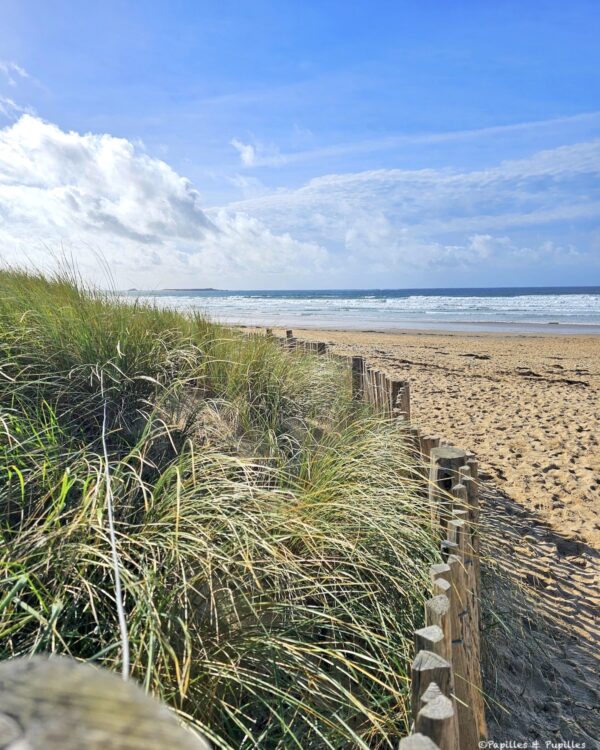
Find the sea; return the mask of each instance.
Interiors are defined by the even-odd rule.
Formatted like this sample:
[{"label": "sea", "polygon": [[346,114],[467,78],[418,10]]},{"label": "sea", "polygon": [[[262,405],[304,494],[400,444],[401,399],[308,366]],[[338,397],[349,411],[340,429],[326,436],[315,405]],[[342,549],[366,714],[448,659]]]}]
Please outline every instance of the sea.
[{"label": "sea", "polygon": [[428,330],[577,333],[600,334],[600,286],[584,287],[554,287],[346,290],[240,291],[179,289],[175,290],[149,291],[129,290],[125,296],[180,310],[204,313],[218,321],[243,325],[361,330],[369,331]]}]

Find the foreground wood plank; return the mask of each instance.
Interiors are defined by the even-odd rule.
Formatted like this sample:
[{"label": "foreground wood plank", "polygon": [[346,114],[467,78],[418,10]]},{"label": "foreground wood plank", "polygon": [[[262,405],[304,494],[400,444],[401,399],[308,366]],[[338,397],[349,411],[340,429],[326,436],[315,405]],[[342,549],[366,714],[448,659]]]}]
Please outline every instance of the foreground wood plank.
[{"label": "foreground wood plank", "polygon": [[0,663],[0,746],[29,750],[141,750],[163,750],[170,748],[181,750],[211,750],[206,740],[181,727],[172,712],[165,706],[147,695],[133,682],[125,682],[113,673],[61,657],[35,657],[31,659],[16,659]]},{"label": "foreground wood plank", "polygon": [[399,750],[439,750],[438,746],[429,738],[419,733],[417,733],[401,740],[399,746]]}]

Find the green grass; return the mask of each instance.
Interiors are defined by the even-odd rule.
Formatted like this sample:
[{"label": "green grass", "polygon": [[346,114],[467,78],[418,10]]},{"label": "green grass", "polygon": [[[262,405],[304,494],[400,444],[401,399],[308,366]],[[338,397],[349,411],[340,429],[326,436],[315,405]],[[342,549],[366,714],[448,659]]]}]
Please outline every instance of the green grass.
[{"label": "green grass", "polygon": [[107,519],[107,475],[112,489],[118,555],[133,676],[205,731],[220,748],[393,748],[408,726],[408,679],[413,629],[421,624],[429,563],[437,560],[436,541],[430,529],[428,509],[416,489],[413,463],[398,425],[374,416],[351,401],[349,374],[338,364],[319,357],[287,353],[266,338],[248,337],[202,318],[120,302],[114,297],[87,290],[72,277],[49,279],[16,271],[0,272],[0,659],[52,650],[120,670],[123,658]]}]

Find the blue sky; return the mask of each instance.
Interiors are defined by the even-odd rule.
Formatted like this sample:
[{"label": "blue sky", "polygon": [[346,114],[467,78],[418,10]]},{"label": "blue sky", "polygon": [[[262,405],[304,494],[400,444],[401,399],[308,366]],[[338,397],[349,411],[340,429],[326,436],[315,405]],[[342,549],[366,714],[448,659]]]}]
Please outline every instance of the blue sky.
[{"label": "blue sky", "polygon": [[58,250],[72,254],[87,275],[98,275],[97,254],[105,256],[119,286],[208,285],[246,288],[455,286],[600,283],[600,7],[597,2],[331,2],[39,2],[3,0],[0,50],[0,253],[11,262],[49,263]]}]

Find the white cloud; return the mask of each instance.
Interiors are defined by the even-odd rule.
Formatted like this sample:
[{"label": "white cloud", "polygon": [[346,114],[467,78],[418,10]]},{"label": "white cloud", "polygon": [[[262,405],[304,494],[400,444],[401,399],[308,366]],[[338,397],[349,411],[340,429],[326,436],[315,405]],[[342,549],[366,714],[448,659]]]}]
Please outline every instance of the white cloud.
[{"label": "white cloud", "polygon": [[17,79],[25,79],[30,77],[27,71],[16,63],[11,61],[0,61],[0,72],[6,79],[11,86],[17,86]]},{"label": "white cloud", "polygon": [[[463,284],[494,283],[496,271],[527,270],[532,280],[541,266],[590,268],[600,266],[600,179],[600,141],[573,144],[476,171],[380,169],[356,173],[322,175],[297,188],[271,191],[248,174],[231,177],[249,198],[224,208],[206,209],[196,188],[163,161],[149,156],[141,146],[111,135],[70,133],[28,114],[0,132],[0,258],[46,266],[53,251],[69,251],[87,275],[99,272],[95,254],[103,255],[120,286],[165,286],[294,287]],[[264,147],[239,143],[248,149],[246,160],[266,158]]]},{"label": "white cloud", "polygon": [[284,163],[284,159],[281,155],[278,148],[272,144],[267,144],[257,141],[254,143],[245,143],[238,138],[234,138],[229,142],[238,152],[243,166],[250,167],[263,166],[267,165],[271,166]]},{"label": "white cloud", "polygon": [[[283,190],[237,202],[234,207],[262,220],[275,231],[289,231],[299,239],[325,244],[339,258],[338,267],[348,271],[352,263],[360,279],[370,272],[375,275],[404,268],[429,269],[452,265],[475,272],[484,268],[493,275],[493,267],[520,266],[527,262],[571,265],[600,264],[600,260],[588,235],[590,223],[598,227],[600,204],[600,139],[538,152],[526,158],[506,161],[488,169],[469,171],[442,169],[407,170],[385,169],[345,174],[329,174],[311,180],[296,190]],[[575,238],[584,244],[577,252]]]},{"label": "white cloud", "polygon": [[242,163],[246,166],[253,166],[256,159],[256,151],[254,146],[250,144],[245,144],[240,140],[236,138],[231,140],[231,145],[238,151]]},{"label": "white cloud", "polygon": [[[483,139],[531,134],[535,135],[567,127],[597,127],[600,122],[600,111],[592,111],[569,116],[468,129],[458,130],[393,134],[355,141],[335,143],[314,147],[281,152],[276,146],[260,147],[263,152],[257,159],[256,147],[233,139],[232,144],[241,152],[241,148],[252,149],[252,158],[247,163],[241,153],[243,163],[247,166],[269,166],[273,167],[310,162],[322,162],[327,159],[360,155],[387,151],[394,152],[401,148],[463,142],[471,142]],[[306,134],[312,136],[311,130],[303,130]],[[292,135],[296,136],[299,130],[295,128]]]},{"label": "white cloud", "polygon": [[11,98],[0,95],[0,117],[4,117],[10,120],[15,120],[22,114],[26,113],[33,114],[33,110],[29,107],[25,107],[18,104]]},{"label": "white cloud", "polygon": [[68,132],[26,114],[18,122],[0,131],[0,255],[9,262],[30,261],[41,265],[48,263],[49,249],[68,248],[84,271],[92,272],[95,254],[102,253],[120,283],[142,285],[218,285],[223,275],[244,285],[276,273],[288,276],[309,271],[326,262],[326,252],[314,241],[297,242],[286,232],[275,234],[260,221],[237,212],[218,210],[209,217],[202,207],[199,192],[165,162],[151,157],[127,140],[107,135]]}]

